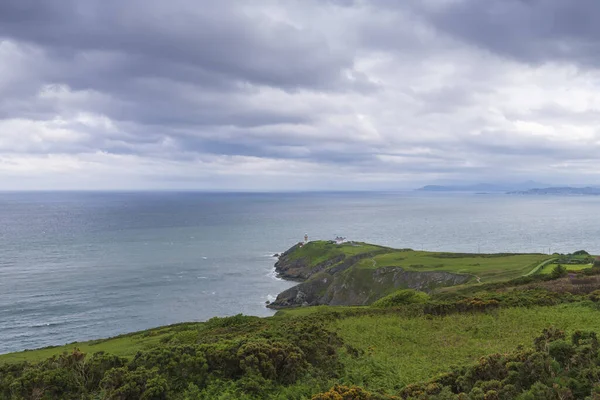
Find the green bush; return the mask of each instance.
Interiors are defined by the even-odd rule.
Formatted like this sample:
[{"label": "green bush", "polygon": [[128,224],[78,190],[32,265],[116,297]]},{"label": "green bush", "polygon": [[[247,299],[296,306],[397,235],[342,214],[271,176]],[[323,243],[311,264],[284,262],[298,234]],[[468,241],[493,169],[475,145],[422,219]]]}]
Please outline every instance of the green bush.
[{"label": "green bush", "polygon": [[241,369],[245,375],[255,375],[260,376],[266,380],[271,380],[279,383],[286,384],[295,382],[307,368],[308,364],[301,349],[296,346],[289,343],[269,341],[253,341],[241,346],[237,353]]},{"label": "green bush", "polygon": [[156,370],[148,370],[144,368],[139,368],[133,371],[125,367],[121,368],[116,368],[109,371],[101,382],[100,386],[105,392],[103,399],[108,400],[167,400],[168,387],[166,379],[159,375]]},{"label": "green bush", "polygon": [[567,275],[568,271],[567,270],[563,265],[559,264],[552,270],[552,271],[550,275],[552,279],[557,279]]},{"label": "green bush", "polygon": [[371,305],[374,307],[383,308],[387,308],[394,307],[411,304],[420,304],[427,303],[430,299],[429,295],[423,292],[410,289],[403,289],[395,292],[376,301]]},{"label": "green bush", "polygon": [[198,346],[171,346],[167,347],[158,347],[146,352],[139,352],[128,366],[132,369],[144,368],[148,370],[155,369],[164,377],[168,379],[171,389],[179,391],[189,386],[189,383],[203,386],[209,372],[206,358],[202,349]]}]

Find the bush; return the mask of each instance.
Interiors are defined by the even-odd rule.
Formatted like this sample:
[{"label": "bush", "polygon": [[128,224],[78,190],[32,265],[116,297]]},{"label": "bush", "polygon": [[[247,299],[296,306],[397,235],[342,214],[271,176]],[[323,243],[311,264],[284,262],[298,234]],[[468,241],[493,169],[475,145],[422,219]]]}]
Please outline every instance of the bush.
[{"label": "bush", "polygon": [[573,253],[571,253],[575,256],[588,256],[590,255],[587,251],[583,250],[578,250],[580,251],[576,251]]},{"label": "bush", "polygon": [[109,371],[101,382],[101,386],[105,391],[104,399],[109,400],[166,400],[168,388],[166,380],[158,374],[156,370],[149,370],[142,368],[132,371],[127,368],[116,368]]},{"label": "bush", "polygon": [[420,304],[427,303],[430,299],[429,295],[423,292],[410,289],[406,289],[404,290],[400,290],[395,292],[376,301],[371,305],[374,307],[383,308],[387,308],[394,307],[411,304]]},{"label": "bush", "polygon": [[552,279],[558,279],[562,277],[567,275],[568,272],[566,268],[560,264],[558,264],[552,271],[550,275]]},{"label": "bush", "polygon": [[184,389],[191,383],[198,385],[203,385],[207,375],[208,367],[206,358],[203,352],[199,346],[173,346],[169,347],[158,347],[146,352],[138,353],[129,365],[130,369],[144,368],[149,370],[155,368],[163,376],[168,378],[171,388],[178,391]]},{"label": "bush", "polygon": [[237,353],[241,370],[247,375],[256,375],[260,376],[266,380],[272,380],[280,383],[287,384],[295,382],[306,369],[308,364],[301,349],[294,345],[283,342],[259,341],[254,341],[241,346]]},{"label": "bush", "polygon": [[313,396],[312,400],[385,400],[389,399],[390,400],[395,399],[392,397],[375,394],[369,392],[359,387],[351,387],[336,385],[331,389],[327,392],[319,394]]}]

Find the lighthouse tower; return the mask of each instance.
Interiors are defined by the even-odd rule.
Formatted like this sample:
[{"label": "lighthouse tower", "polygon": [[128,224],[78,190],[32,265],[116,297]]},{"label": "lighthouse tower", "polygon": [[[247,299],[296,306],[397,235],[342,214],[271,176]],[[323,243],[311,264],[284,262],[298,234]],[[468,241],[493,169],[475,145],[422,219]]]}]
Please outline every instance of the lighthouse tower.
[{"label": "lighthouse tower", "polygon": [[308,236],[307,232],[304,236],[304,243],[307,243],[308,241]]}]

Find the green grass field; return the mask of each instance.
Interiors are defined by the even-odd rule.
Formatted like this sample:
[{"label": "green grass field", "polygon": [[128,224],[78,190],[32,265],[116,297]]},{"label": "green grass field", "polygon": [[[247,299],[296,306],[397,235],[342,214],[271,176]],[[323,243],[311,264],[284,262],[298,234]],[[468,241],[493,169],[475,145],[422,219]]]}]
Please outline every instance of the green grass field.
[{"label": "green grass field", "polygon": [[[591,268],[593,264],[578,264],[566,265],[562,264],[567,270],[568,271],[577,272],[575,271],[580,271]],[[553,263],[552,264],[548,264],[544,266],[544,267],[540,269],[539,274],[550,274],[554,269],[554,268],[558,265]]]},{"label": "green grass field", "polygon": [[[11,363],[23,361],[35,362],[40,361],[55,355],[71,351],[76,347],[85,353],[92,353],[102,351],[112,354],[130,358],[134,356],[138,351],[149,349],[158,345],[161,339],[173,333],[176,326],[171,327],[164,327],[118,336],[113,338],[72,343],[62,346],[57,346],[34,350],[30,350],[14,353],[4,354],[0,355],[0,364],[5,363]],[[192,326],[200,324],[184,324]]]},{"label": "green grass field", "polygon": [[474,275],[479,277],[482,282],[491,282],[512,279],[526,274],[538,265],[552,257],[541,254],[474,254],[442,253],[418,251],[394,251],[389,253],[378,255],[371,259],[360,260],[360,267],[367,268],[377,268],[391,266],[400,266],[407,270],[422,271],[435,270]]},{"label": "green grass field", "polygon": [[416,251],[409,249],[394,249],[363,243],[346,243],[339,245],[325,241],[313,241],[296,250],[291,255],[291,259],[307,259],[311,265],[315,265],[340,255],[352,256],[364,253],[379,252],[385,252],[370,258],[366,258],[358,262],[358,267],[371,269],[375,268],[395,266],[414,271],[443,271],[473,275],[473,282],[477,281],[476,276],[483,282],[492,282],[511,279],[528,274],[543,262],[553,259],[555,257],[542,254],[481,254]]}]

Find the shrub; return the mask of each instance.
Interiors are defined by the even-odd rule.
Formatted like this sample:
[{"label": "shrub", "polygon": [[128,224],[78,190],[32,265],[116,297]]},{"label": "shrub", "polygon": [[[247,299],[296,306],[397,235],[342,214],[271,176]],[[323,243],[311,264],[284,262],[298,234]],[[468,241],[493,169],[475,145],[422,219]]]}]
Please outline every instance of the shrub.
[{"label": "shrub", "polygon": [[373,307],[386,308],[395,307],[403,305],[419,303],[426,303],[431,299],[427,294],[423,292],[410,289],[403,289],[395,292],[376,301],[372,305]]},{"label": "shrub", "polygon": [[351,387],[336,385],[327,392],[316,395],[312,397],[312,400],[387,400],[387,399],[391,400],[396,398],[383,395],[374,394],[367,391],[359,387]]},{"label": "shrub", "polygon": [[156,370],[148,370],[144,368],[140,368],[132,371],[127,368],[116,368],[108,371],[101,383],[101,386],[105,391],[104,399],[109,400],[166,400],[168,388],[166,380],[158,374]]},{"label": "shrub", "polygon": [[146,352],[138,353],[129,365],[130,369],[144,368],[149,370],[155,368],[158,372],[169,380],[171,388],[178,391],[183,389],[191,383],[198,385],[203,385],[207,375],[208,367],[206,358],[203,352],[199,346],[172,346],[168,347],[158,347]]},{"label": "shrub", "polygon": [[306,369],[308,364],[301,349],[296,346],[289,343],[282,342],[260,341],[252,341],[240,347],[237,353],[241,370],[247,375],[258,375],[267,380],[272,380],[280,383],[287,384],[295,382]]},{"label": "shrub", "polygon": [[567,275],[568,272],[566,268],[560,264],[558,264],[552,271],[550,275],[552,279],[557,279]]}]

